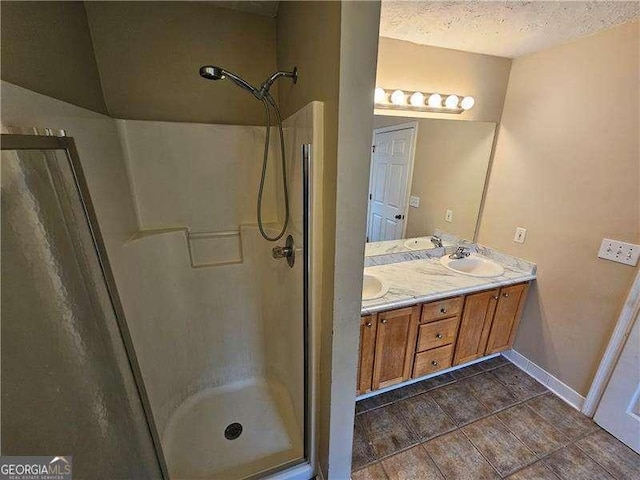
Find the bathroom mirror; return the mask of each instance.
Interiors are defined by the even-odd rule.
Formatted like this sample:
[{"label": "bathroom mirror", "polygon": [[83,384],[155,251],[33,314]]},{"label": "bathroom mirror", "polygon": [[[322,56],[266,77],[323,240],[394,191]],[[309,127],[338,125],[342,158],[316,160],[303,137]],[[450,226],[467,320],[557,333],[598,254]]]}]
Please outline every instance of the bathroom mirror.
[{"label": "bathroom mirror", "polygon": [[[494,122],[482,122],[380,115],[373,115],[373,144],[371,161],[369,199],[367,219],[367,256],[387,251],[376,247],[393,244],[393,251],[417,250],[434,247],[429,237],[437,231],[448,233],[464,239],[474,240],[479,214],[487,177],[496,126]],[[379,245],[376,242],[393,242]]]}]

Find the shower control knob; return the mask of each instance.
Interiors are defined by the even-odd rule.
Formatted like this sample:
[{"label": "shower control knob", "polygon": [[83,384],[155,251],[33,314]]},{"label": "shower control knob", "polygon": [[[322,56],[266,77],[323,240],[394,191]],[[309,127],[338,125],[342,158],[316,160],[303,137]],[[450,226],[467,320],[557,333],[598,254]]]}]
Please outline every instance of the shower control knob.
[{"label": "shower control knob", "polygon": [[286,258],[289,266],[293,267],[295,260],[295,248],[292,235],[288,235],[286,241],[285,246],[277,246],[272,248],[272,258],[277,259]]}]

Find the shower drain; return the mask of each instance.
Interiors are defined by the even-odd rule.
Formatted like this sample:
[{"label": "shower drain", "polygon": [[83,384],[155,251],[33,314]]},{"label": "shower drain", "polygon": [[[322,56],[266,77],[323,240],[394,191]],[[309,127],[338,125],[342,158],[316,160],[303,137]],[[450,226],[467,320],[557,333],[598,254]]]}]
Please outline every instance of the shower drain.
[{"label": "shower drain", "polygon": [[228,425],[225,430],[224,433],[225,438],[229,440],[234,440],[238,438],[242,433],[243,429],[242,425],[239,423],[235,422]]}]

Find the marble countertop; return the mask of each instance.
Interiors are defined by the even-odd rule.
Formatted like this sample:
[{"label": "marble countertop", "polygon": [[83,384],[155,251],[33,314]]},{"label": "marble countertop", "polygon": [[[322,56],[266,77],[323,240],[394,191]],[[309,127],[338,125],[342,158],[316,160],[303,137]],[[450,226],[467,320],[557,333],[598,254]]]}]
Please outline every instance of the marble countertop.
[{"label": "marble countertop", "polygon": [[458,295],[471,293],[506,285],[528,281],[536,278],[536,267],[533,263],[501,253],[484,246],[478,245],[472,248],[479,254],[492,259],[504,267],[504,275],[488,278],[470,276],[454,272],[446,268],[439,263],[439,258],[424,258],[366,267],[364,273],[374,275],[387,284],[390,289],[386,295],[378,299],[362,301],[361,314],[369,314],[381,311],[413,305]]}]

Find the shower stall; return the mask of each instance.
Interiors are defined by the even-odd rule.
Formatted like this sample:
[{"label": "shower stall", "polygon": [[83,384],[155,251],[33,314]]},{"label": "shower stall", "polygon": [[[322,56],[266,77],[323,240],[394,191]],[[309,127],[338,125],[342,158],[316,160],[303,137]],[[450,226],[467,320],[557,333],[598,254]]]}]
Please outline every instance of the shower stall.
[{"label": "shower stall", "polygon": [[[89,367],[101,368],[93,362],[126,366],[134,389],[126,390],[141,406],[134,419],[148,430],[137,436],[123,431],[123,439],[141,449],[141,459],[153,451],[163,477],[173,479],[311,478],[315,468],[314,396],[317,346],[320,244],[313,232],[320,223],[322,104],[315,101],[283,121],[285,164],[280,163],[277,142],[268,148],[266,173],[261,170],[266,127],[116,120],[101,116],[122,149],[109,156],[108,165],[91,158],[89,135],[81,126],[68,130],[62,141],[79,148],[63,148],[67,161],[56,164],[76,186],[75,197],[67,197],[82,219],[71,222],[64,215],[59,221],[72,236],[83,231],[93,249],[100,274],[93,289],[104,290],[108,302],[101,307],[113,314],[90,320],[115,333],[123,346],[114,359],[83,357]],[[11,190],[3,153],[2,197],[3,335],[15,335],[15,342],[26,341],[20,330],[43,320],[35,312],[15,321],[4,315],[21,302],[21,290],[38,261],[35,242],[5,242],[5,236],[19,231],[28,218],[10,214],[6,199],[19,194]],[[2,149],[13,148],[13,154],[27,168],[36,157],[45,171],[48,167],[46,152],[34,157],[34,135],[11,135],[20,148],[3,138]],[[4,278],[5,259],[16,253],[6,249],[18,244],[29,268],[18,269],[8,285]],[[255,213],[261,174],[267,177],[263,184],[262,215],[265,233],[273,238],[285,223],[286,228],[278,242],[269,242],[262,237]],[[1,413],[21,418],[34,407],[28,399]],[[289,236],[293,262],[273,254],[274,247],[284,247]],[[17,451],[28,443],[16,426],[13,447]],[[60,444],[72,454],[82,441],[71,437]],[[82,454],[74,455],[74,465],[81,479]],[[50,198],[61,195],[55,182],[48,186]],[[46,189],[22,193],[37,201]],[[284,191],[289,193],[288,224],[285,219]],[[89,350],[101,336],[82,339]],[[64,329],[56,333],[63,338],[78,334]],[[69,337],[70,354],[80,354]],[[3,393],[19,384],[3,385]],[[85,276],[83,261],[75,264]],[[68,276],[60,275],[63,290]],[[78,315],[80,324],[91,319]]]}]

